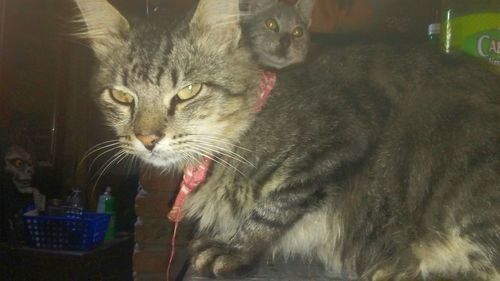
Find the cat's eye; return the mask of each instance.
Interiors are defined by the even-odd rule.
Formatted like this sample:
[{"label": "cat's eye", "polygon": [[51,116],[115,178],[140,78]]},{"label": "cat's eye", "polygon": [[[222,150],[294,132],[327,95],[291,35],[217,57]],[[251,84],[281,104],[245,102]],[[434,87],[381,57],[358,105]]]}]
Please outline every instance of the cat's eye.
[{"label": "cat's eye", "polygon": [[192,98],[198,94],[201,90],[202,88],[202,84],[192,84],[180,90],[177,94],[180,100],[187,100]]},{"label": "cat's eye", "polygon": [[277,21],[271,18],[270,18],[265,21],[265,23],[266,27],[271,30],[277,32],[279,32],[279,27]]},{"label": "cat's eye", "polygon": [[16,167],[16,168],[20,168],[23,164],[23,160],[19,159],[11,159],[10,161],[12,165]]},{"label": "cat's eye", "polygon": [[303,36],[304,32],[302,28],[301,27],[297,27],[292,30],[292,36],[296,38],[299,38]]},{"label": "cat's eye", "polygon": [[134,99],[132,95],[122,91],[114,89],[109,89],[110,96],[111,96],[113,100],[121,104],[125,105],[129,105],[133,103]]}]

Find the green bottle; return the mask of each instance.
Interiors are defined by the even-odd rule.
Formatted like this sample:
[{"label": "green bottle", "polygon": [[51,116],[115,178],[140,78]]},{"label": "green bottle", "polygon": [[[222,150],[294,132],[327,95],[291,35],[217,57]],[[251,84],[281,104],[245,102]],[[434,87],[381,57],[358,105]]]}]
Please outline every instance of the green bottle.
[{"label": "green bottle", "polygon": [[98,213],[107,213],[111,215],[108,227],[105,234],[105,240],[110,240],[114,238],[116,230],[115,229],[115,200],[111,193],[111,187],[108,186],[105,191],[99,198],[97,210]]},{"label": "green bottle", "polygon": [[441,32],[441,46],[443,51],[448,54],[455,54],[464,53],[487,62],[495,72],[500,73],[500,0],[495,0],[443,0]]}]

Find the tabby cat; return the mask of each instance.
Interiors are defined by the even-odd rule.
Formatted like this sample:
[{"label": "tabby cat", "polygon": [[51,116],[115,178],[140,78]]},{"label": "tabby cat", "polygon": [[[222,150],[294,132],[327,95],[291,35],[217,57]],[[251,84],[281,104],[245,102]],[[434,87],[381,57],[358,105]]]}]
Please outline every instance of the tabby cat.
[{"label": "tabby cat", "polygon": [[278,0],[241,0],[240,7],[245,16],[242,16],[242,29],[243,37],[249,41],[245,44],[249,44],[260,66],[264,68],[279,69],[295,64],[299,63],[305,60],[309,49],[310,35],[308,29],[311,22],[311,15],[315,0],[300,0],[294,5],[288,4]]},{"label": "tabby cat", "polygon": [[125,151],[154,166],[181,169],[200,163],[203,158],[214,159],[207,180],[188,196],[184,209],[186,217],[197,222],[198,235],[191,245],[193,269],[206,276],[225,277],[242,273],[267,254],[280,254],[320,260],[327,269],[363,280],[434,280],[439,277],[461,280],[500,280],[500,79],[471,62],[445,58],[428,46],[393,44],[352,44],[333,49],[310,64],[278,74],[274,90],[260,112],[254,110],[259,90],[260,72],[249,47],[242,42],[238,0],[201,0],[192,15],[175,25],[165,26],[129,22],[105,0],[76,0],[86,26],[85,33],[99,61],[94,83],[98,100]]}]

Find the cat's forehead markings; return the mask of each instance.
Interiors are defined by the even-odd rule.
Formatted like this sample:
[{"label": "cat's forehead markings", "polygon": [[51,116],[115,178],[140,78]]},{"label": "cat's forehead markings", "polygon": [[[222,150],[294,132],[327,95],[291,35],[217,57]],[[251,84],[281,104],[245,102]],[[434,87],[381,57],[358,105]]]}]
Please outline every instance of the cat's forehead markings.
[{"label": "cat's forehead markings", "polygon": [[177,68],[173,68],[170,73],[171,75],[171,79],[173,88],[175,88],[177,85],[179,77],[178,73],[176,69]]},{"label": "cat's forehead markings", "polygon": [[161,79],[165,71],[164,67],[160,66],[159,65],[158,70],[156,76],[156,84],[157,86],[161,86]]},{"label": "cat's forehead markings", "polygon": [[127,71],[123,71],[121,76],[122,80],[122,84],[127,87],[129,86],[128,81],[129,76],[129,72]]},{"label": "cat's forehead markings", "polygon": [[138,63],[137,62],[133,64],[132,63],[131,74],[136,75],[138,67]]}]

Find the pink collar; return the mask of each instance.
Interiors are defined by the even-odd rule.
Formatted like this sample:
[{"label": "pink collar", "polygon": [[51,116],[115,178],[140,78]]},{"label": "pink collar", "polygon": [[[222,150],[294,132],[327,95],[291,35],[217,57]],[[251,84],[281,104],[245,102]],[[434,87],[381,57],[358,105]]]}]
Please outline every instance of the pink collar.
[{"label": "pink collar", "polygon": [[259,90],[260,90],[258,94],[259,98],[257,102],[254,107],[254,112],[259,112],[262,108],[267,102],[267,100],[275,85],[276,81],[276,74],[275,72],[267,71],[263,70],[262,72],[261,70],[259,85]]},{"label": "pink collar", "polygon": [[[183,179],[180,185],[178,193],[173,206],[168,215],[169,219],[174,222],[180,222],[182,218],[181,208],[188,194],[195,189],[202,183],[204,182],[211,164],[212,160],[204,156],[203,162],[198,165],[187,167],[184,171]],[[254,112],[259,112],[266,103],[268,98],[274,87],[276,82],[276,73],[269,71],[261,71],[259,85],[259,98],[253,109]]]}]

